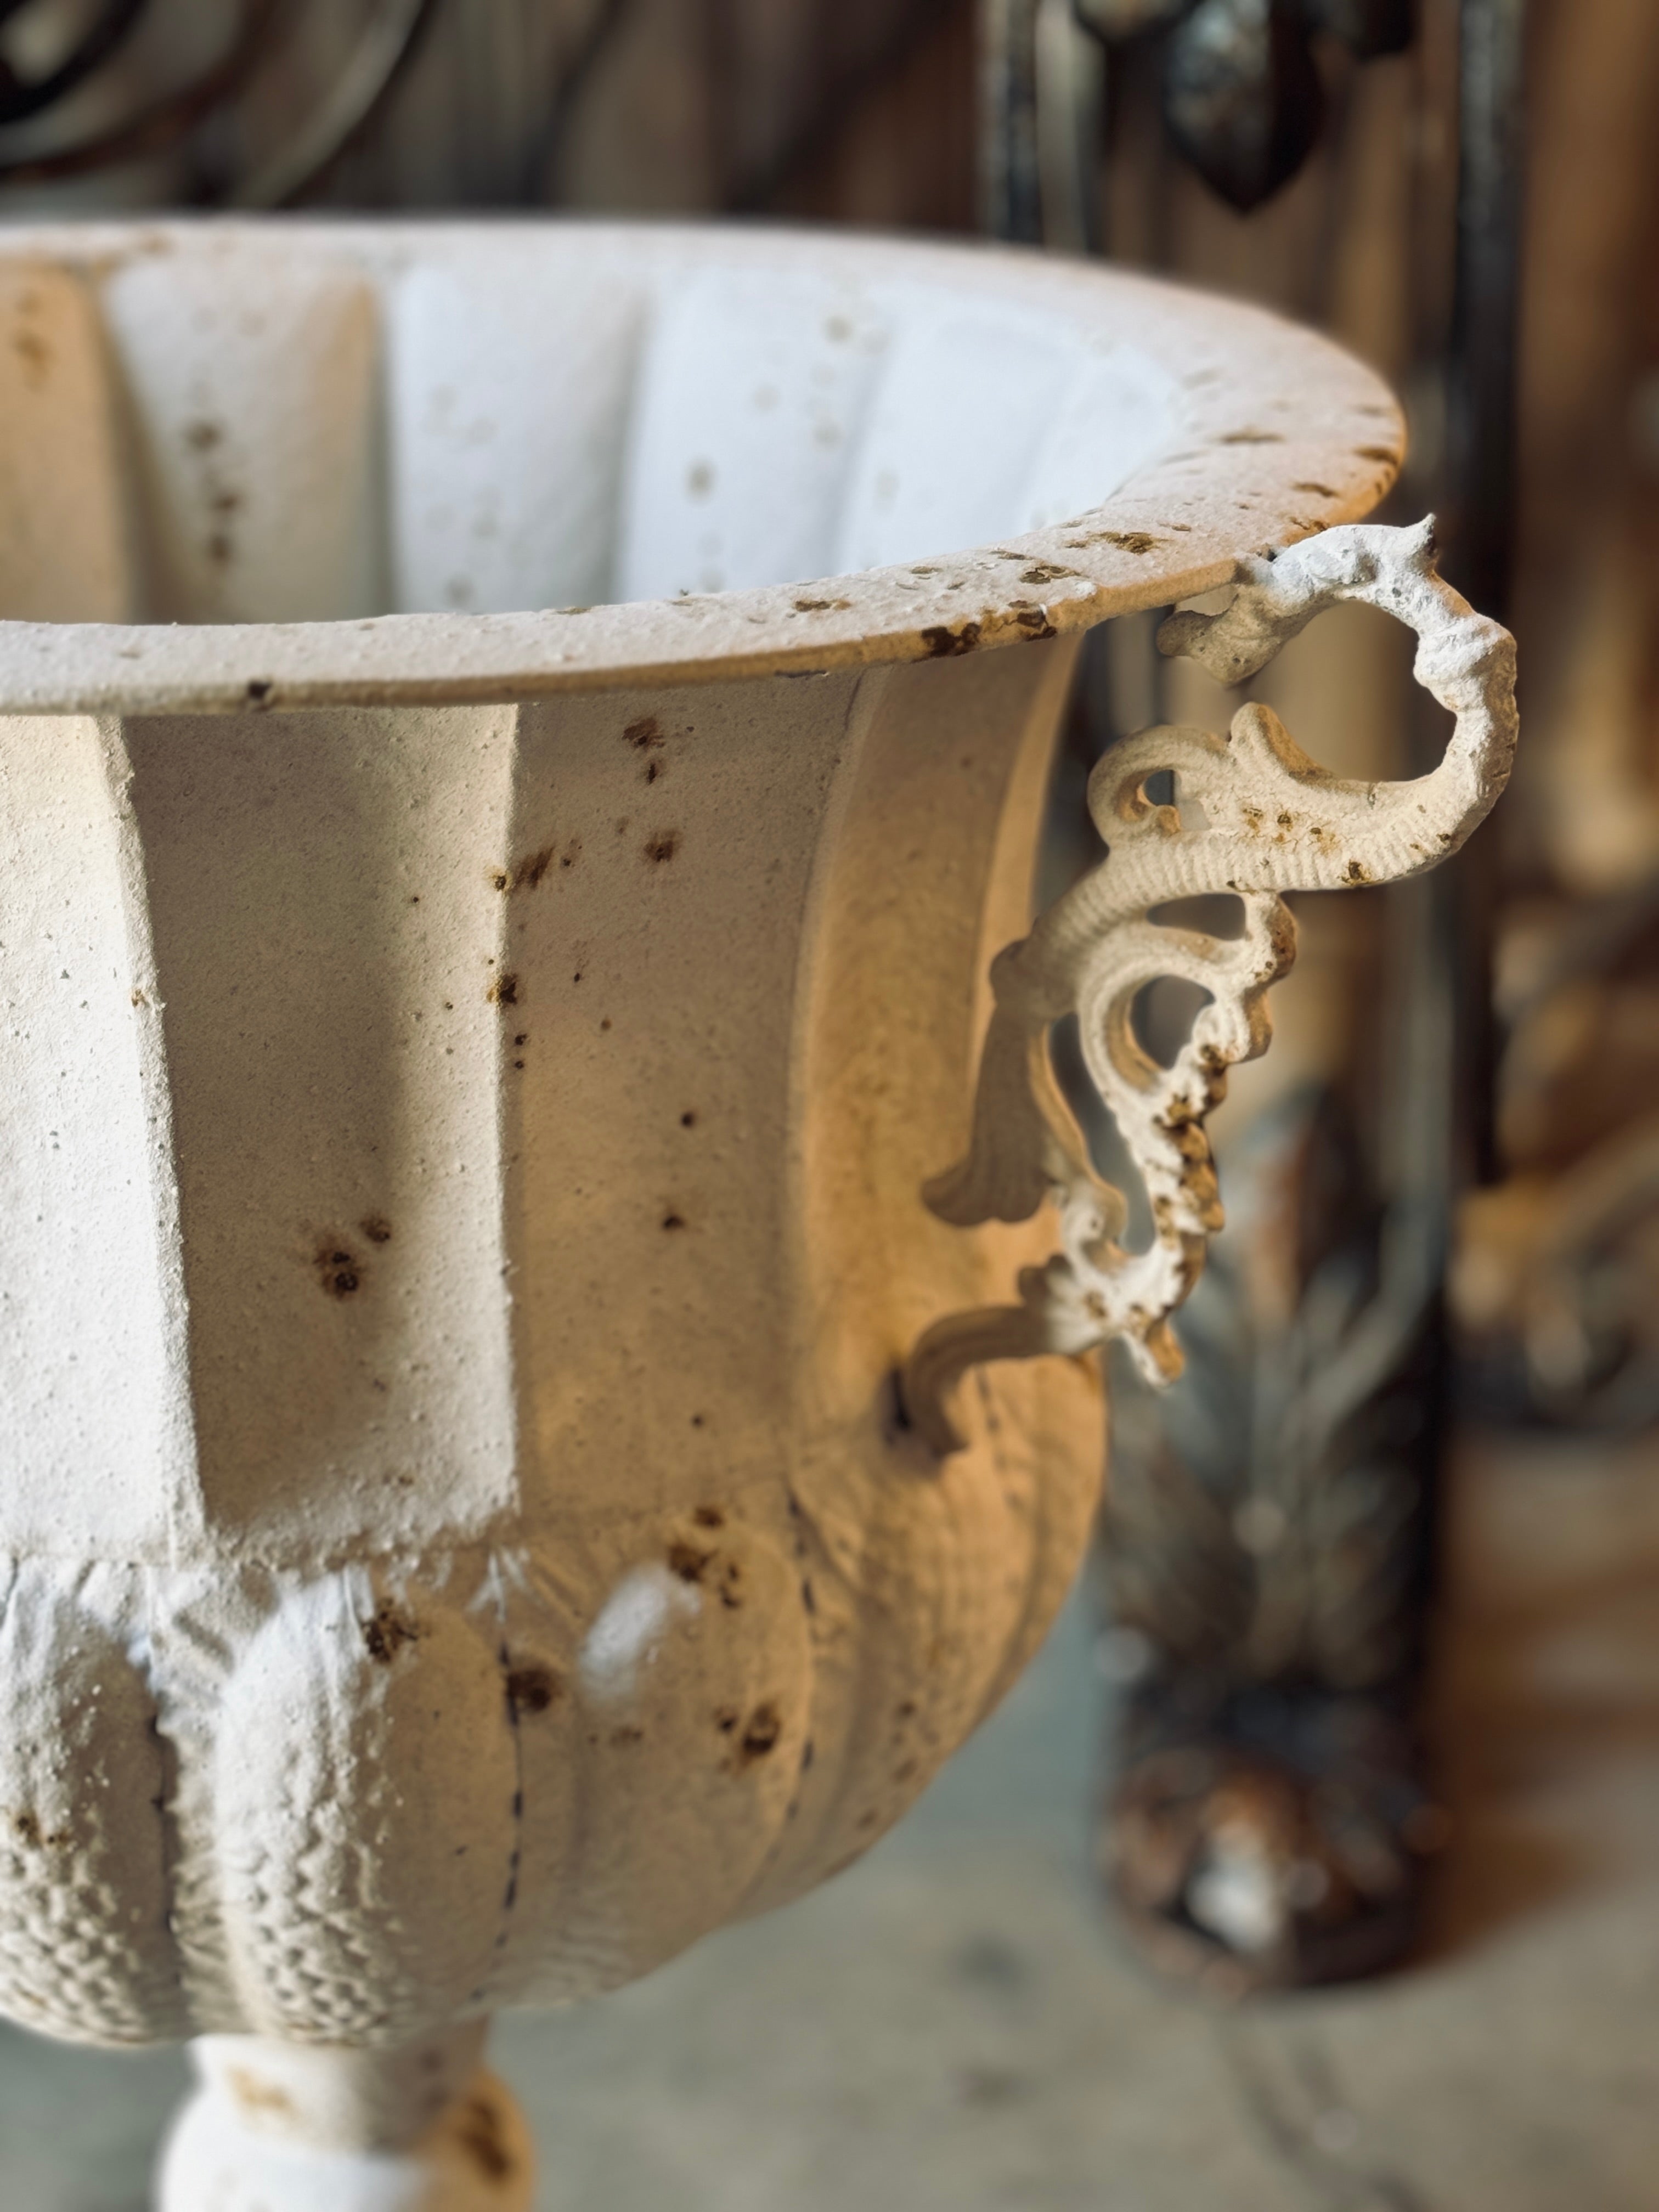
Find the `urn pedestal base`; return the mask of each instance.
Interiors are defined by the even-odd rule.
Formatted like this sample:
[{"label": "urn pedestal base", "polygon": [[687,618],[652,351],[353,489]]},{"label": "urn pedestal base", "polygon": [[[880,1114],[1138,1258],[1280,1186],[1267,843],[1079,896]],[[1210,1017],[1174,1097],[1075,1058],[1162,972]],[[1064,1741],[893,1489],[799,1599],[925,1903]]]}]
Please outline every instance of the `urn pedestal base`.
[{"label": "urn pedestal base", "polygon": [[392,2051],[300,2045],[260,2038],[225,2036],[201,2038],[192,2048],[202,2085],[179,2117],[164,2152],[160,2177],[159,2212],[530,2212],[535,2171],[529,2135],[518,2106],[501,2083],[477,2066],[488,2025],[480,2021]]}]

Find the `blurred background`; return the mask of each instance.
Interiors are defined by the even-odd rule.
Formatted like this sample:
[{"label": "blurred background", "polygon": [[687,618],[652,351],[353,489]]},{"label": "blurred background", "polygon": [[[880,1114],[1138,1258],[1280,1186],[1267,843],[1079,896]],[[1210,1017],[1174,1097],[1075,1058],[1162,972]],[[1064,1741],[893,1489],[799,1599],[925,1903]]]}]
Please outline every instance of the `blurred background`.
[{"label": "blurred background", "polygon": [[[1407,406],[1413,451],[1387,519],[1437,514],[1445,573],[1521,639],[1524,745],[1510,797],[1458,866],[1420,885],[1297,901],[1301,960],[1276,997],[1274,1053],[1238,1075],[1215,1127],[1231,1229],[1182,1322],[1188,1374],[1158,1401],[1115,1368],[1113,1479],[1094,1568],[1035,1672],[908,1821],[855,1870],[786,1917],[726,1932],[643,1985],[578,2014],[505,2024],[499,2054],[544,2142],[548,2212],[671,2200],[696,2212],[1103,2206],[1109,2212],[1530,2212],[1651,2206],[1659,2128],[1659,13],[1645,0],[0,0],[0,221],[151,209],[549,209],[899,227],[1097,255],[1249,296],[1327,329],[1388,374]],[[183,2061],[68,2053],[0,2028],[0,2202],[42,2212],[135,2212]],[[1345,609],[1304,634],[1256,685],[1313,755],[1345,773],[1409,774],[1443,739],[1387,624]],[[1156,720],[1223,726],[1237,702],[1152,647],[1152,616],[1091,639],[1055,781],[1041,896],[1092,862],[1082,783],[1106,746]],[[1194,1008],[1158,985],[1138,1010],[1148,1048],[1172,1053]],[[1121,1172],[1111,1128],[1091,1126],[1103,1169]]]}]

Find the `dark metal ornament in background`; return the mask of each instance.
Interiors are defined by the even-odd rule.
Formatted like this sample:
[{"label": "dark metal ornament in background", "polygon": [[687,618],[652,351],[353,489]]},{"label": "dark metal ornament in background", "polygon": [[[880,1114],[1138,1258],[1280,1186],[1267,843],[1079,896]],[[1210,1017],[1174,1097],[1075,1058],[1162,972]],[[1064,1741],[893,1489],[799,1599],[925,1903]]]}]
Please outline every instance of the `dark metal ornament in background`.
[{"label": "dark metal ornament in background", "polygon": [[[0,188],[43,188],[94,175],[111,180],[149,164],[140,198],[252,210],[290,207],[316,195],[343,161],[376,133],[439,19],[464,31],[466,0],[366,0],[343,59],[307,95],[286,100],[276,131],[250,151],[234,125],[303,43],[306,27],[321,19],[331,29],[334,0],[234,0],[224,8],[225,30],[219,52],[166,90],[124,98],[129,82],[143,85],[144,73],[127,67],[143,35],[152,63],[174,27],[202,29],[194,0],[111,0],[48,65],[28,74],[6,59],[6,41],[21,28],[50,32],[63,0],[0,0]],[[489,197],[496,204],[539,204],[575,106],[630,12],[631,0],[595,0],[548,82],[544,102],[518,150],[509,144]],[[82,94],[103,94],[85,121]],[[228,160],[214,149],[222,140],[238,149]]]},{"label": "dark metal ornament in background", "polygon": [[[1379,1066],[1271,1110],[1222,1164],[1230,1225],[1182,1319],[1188,1373],[1165,1395],[1115,1374],[1113,1475],[1097,1566],[1107,1626],[1101,1649],[1116,1686],[1109,1779],[1098,1829],[1102,1870],[1133,1936],[1160,1972],[1223,1996],[1346,1978],[1394,1963],[1413,1940],[1427,1860],[1445,1839],[1446,1818],[1426,1791],[1418,1729],[1437,1507],[1451,1391],[1443,1289],[1456,1182],[1477,1161],[1489,1060],[1481,1045],[1487,901],[1468,872],[1448,871],[1386,895],[1384,967],[1398,1001]],[[1453,431],[1442,482],[1459,584],[1502,616],[1512,520],[1513,384],[1519,242],[1520,0],[1462,0],[1462,156],[1454,340],[1443,369]],[[1340,37],[1361,59],[1400,49],[1413,25],[1401,0],[1079,1],[1081,20],[1106,41],[1162,40],[1165,95],[1177,95],[1174,127],[1197,167],[1238,206],[1255,205],[1290,174],[1314,142],[1319,98],[1312,34]],[[986,114],[1040,149],[1048,130],[1040,72],[1006,67]],[[1031,161],[1021,234],[1055,239],[1041,161]],[[1078,767],[1127,727],[1087,732],[1088,694],[1079,696]],[[1103,1170],[1120,1181],[1111,1130],[1094,1130]],[[1076,860],[1060,830],[1050,862],[1061,874]],[[1382,1104],[1363,1132],[1358,1110],[1368,1086]],[[1121,625],[1091,649],[1109,668]],[[1069,1040],[1056,1036],[1056,1069],[1064,1082]]]},{"label": "dark metal ornament in background", "polygon": [[1104,106],[1104,61],[1101,46],[1080,21],[1073,0],[979,0],[981,221],[989,234],[1013,242],[1046,245],[1059,251],[1087,252],[1098,247],[1096,193]]},{"label": "dark metal ornament in background", "polygon": [[[1371,895],[1385,933],[1384,972],[1406,987],[1379,994],[1377,1066],[1298,1090],[1256,1116],[1220,1164],[1228,1224],[1181,1320],[1187,1373],[1165,1393],[1149,1390],[1121,1360],[1112,1372],[1112,1469],[1094,1565],[1110,1684],[1106,1788],[1097,1832],[1100,1869],[1128,1934],[1158,1972],[1222,1998],[1351,1978],[1391,1965],[1414,1938],[1428,1863],[1445,1839],[1446,1819],[1426,1788],[1418,1726],[1446,1380],[1441,1290],[1450,1222],[1453,994],[1437,961],[1436,909],[1413,887]],[[1186,1017],[1150,997],[1141,1013],[1142,1043],[1165,1059]]]},{"label": "dark metal ornament in background", "polygon": [[1370,59],[1404,51],[1412,44],[1415,27],[1415,0],[1309,0],[1309,14],[1315,25],[1343,41],[1360,59]]},{"label": "dark metal ornament in background", "polygon": [[1623,890],[1575,904],[1533,957],[1508,976],[1500,1006],[1504,1045],[1498,1065],[1497,1139],[1508,1180],[1478,1198],[1459,1284],[1465,1390],[1482,1419],[1504,1427],[1540,1423],[1634,1437],[1659,1421],[1659,1111],[1631,1104],[1652,1097],[1659,1053],[1659,871]]},{"label": "dark metal ornament in background", "polygon": [[1261,204],[1297,173],[1318,139],[1326,104],[1316,45],[1321,34],[1338,39],[1362,60],[1403,51],[1413,37],[1414,0],[1073,0],[1079,21],[1109,47],[1158,35],[1164,42],[1164,109],[1171,137],[1182,154],[1218,193],[1243,212]]},{"label": "dark metal ornament in background", "polygon": [[1178,19],[1194,3],[1194,0],[1076,0],[1076,11],[1083,25],[1103,40],[1121,40],[1164,27]]},{"label": "dark metal ornament in background", "polygon": [[1043,209],[1038,150],[1039,112],[1037,62],[1037,20],[1042,0],[981,0],[979,20],[981,103],[980,179],[981,223],[990,235],[1010,242],[1036,244],[1044,241]]},{"label": "dark metal ornament in background", "polygon": [[[1446,575],[1499,621],[1509,621],[1518,509],[1516,475],[1518,339],[1523,239],[1524,91],[1527,0],[1462,0],[1459,14],[1459,166],[1455,299],[1446,377],[1447,443],[1442,532]],[[1494,1111],[1498,1050],[1491,966],[1500,853],[1496,842],[1480,841],[1460,857],[1443,890],[1444,950],[1460,990],[1460,1094],[1468,1103],[1462,1135],[1466,1169],[1475,1181],[1490,1182],[1498,1173]]]},{"label": "dark metal ornament in background", "polygon": [[[0,56],[0,125],[14,125],[42,112],[72,93],[118,50],[143,12],[149,0],[108,0],[64,52],[44,69],[26,76]],[[23,12],[27,0],[0,0],[0,27]]]},{"label": "dark metal ornament in background", "polygon": [[1299,170],[1318,137],[1323,110],[1323,91],[1300,0],[1200,0],[1170,33],[1165,56],[1164,115],[1176,145],[1212,188],[1237,209],[1247,211],[1264,203]]},{"label": "dark metal ornament in background", "polygon": [[[171,93],[141,103],[119,122],[43,140],[31,126],[24,146],[17,146],[15,125],[50,120],[113,61],[120,59],[133,33],[155,8],[156,0],[143,0],[125,17],[120,39],[94,48],[83,43],[20,95],[10,118],[0,118],[0,185],[40,185],[128,165],[169,151],[242,89],[260,59],[264,39],[275,22],[279,0],[249,0],[224,53]],[[0,15],[0,33],[15,18],[30,13],[30,0],[21,0]],[[7,68],[14,87],[21,81]]]},{"label": "dark metal ornament in background", "polygon": [[1517,503],[1514,461],[1517,398],[1516,345],[1520,307],[1524,145],[1523,95],[1527,0],[1463,0],[1459,16],[1460,121],[1455,302],[1447,377],[1448,416],[1447,497],[1440,532],[1447,574],[1502,621],[1509,611]]},{"label": "dark metal ornament in background", "polygon": [[[1121,1398],[1130,1425],[1102,1554],[1110,1613],[1141,1638],[1122,1691],[1116,1770],[1101,1831],[1103,1868],[1131,1931],[1163,1971],[1228,1995],[1346,1978],[1392,1964],[1413,1940],[1425,1863],[1448,1825],[1423,1788],[1417,1728],[1437,1516],[1454,1393],[1443,1285],[1456,1189],[1488,1168],[1492,1087],[1490,947],[1498,847],[1492,841],[1438,876],[1390,894],[1406,1024],[1386,1063],[1395,1162],[1377,1187],[1378,1212],[1309,1267],[1292,1306],[1275,1320],[1233,1252],[1197,1314],[1192,1382],[1156,1409]],[[1523,0],[1463,0],[1460,13],[1460,160],[1452,332],[1443,371],[1450,435],[1435,498],[1447,516],[1447,571],[1502,618],[1509,602],[1515,515],[1515,383],[1522,244]],[[1281,1244],[1303,1215],[1315,1158],[1282,1129],[1259,1132],[1256,1162],[1231,1160],[1223,1188],[1247,1238],[1278,1224]],[[1224,1559],[1236,1595],[1230,1631],[1200,1660],[1184,1650],[1170,1582],[1180,1575],[1191,1612],[1193,1527],[1206,1528],[1210,1582]],[[1374,1283],[1312,1359],[1333,1267],[1360,1280],[1370,1265]],[[1300,1407],[1325,1396],[1346,1365],[1340,1420],[1309,1423]],[[1162,1607],[1145,1607],[1148,1555],[1167,1561]],[[1370,1348],[1356,1365],[1338,1337]]]},{"label": "dark metal ornament in background", "polygon": [[[0,186],[39,186],[131,167],[186,149],[193,136],[244,96],[278,48],[290,9],[283,0],[242,0],[221,52],[167,93],[139,101],[119,119],[13,145],[7,125],[49,118],[110,65],[121,61],[138,29],[166,27],[166,0],[128,0],[113,7],[52,70],[34,82],[27,106],[7,111],[4,78],[0,76]],[[246,175],[194,196],[246,208],[289,205],[314,185],[374,119],[414,54],[438,0],[377,0],[343,70],[279,148]],[[33,0],[0,6],[0,33],[9,19],[27,13]]]},{"label": "dark metal ornament in background", "polygon": [[1384,1060],[1392,1143],[1382,1160],[1356,1126],[1352,1084],[1312,1087],[1267,1110],[1230,1152],[1222,1171],[1229,1224],[1182,1319],[1188,1373],[1160,1398],[1124,1370],[1115,1374],[1113,1471],[1097,1564],[1117,1694],[1109,1790],[1098,1832],[1102,1872],[1137,1944],[1160,1971],[1223,1996],[1351,1978],[1395,1962],[1416,1933],[1425,1863],[1444,1839],[1445,1820],[1425,1786],[1418,1724],[1445,1382],[1440,1291],[1449,1222],[1450,995],[1426,974],[1433,916],[1422,900],[1395,899],[1394,963],[1412,982]]},{"label": "dark metal ornament in background", "polygon": [[331,171],[337,162],[369,131],[415,58],[437,11],[437,0],[378,0],[346,64],[304,119],[282,145],[222,193],[228,204],[251,210],[279,209],[293,205]]}]

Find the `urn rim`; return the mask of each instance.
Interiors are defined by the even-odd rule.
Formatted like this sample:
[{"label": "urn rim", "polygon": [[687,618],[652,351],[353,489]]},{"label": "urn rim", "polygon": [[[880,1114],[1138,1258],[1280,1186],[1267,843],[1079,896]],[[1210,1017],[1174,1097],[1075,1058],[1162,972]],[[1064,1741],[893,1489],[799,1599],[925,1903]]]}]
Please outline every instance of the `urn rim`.
[{"label": "urn rim", "polygon": [[579,217],[324,218],[313,216],[23,223],[8,228],[0,260],[63,266],[100,277],[137,259],[274,239],[316,245],[387,277],[422,255],[542,231],[665,265],[779,269],[924,283],[1071,317],[1086,336],[1113,332],[1172,370],[1180,395],[1179,434],[1105,501],[1058,524],[903,563],[757,587],[525,612],[403,612],[299,623],[129,623],[0,620],[0,713],[219,713],[347,705],[408,706],[520,702],[561,694],[814,674],[960,655],[1076,632],[1115,617],[1193,598],[1233,580],[1240,562],[1371,512],[1395,480],[1407,442],[1403,414],[1384,380],[1332,340],[1253,305],[1109,264],[969,240],[935,241],[769,223],[619,222]]}]

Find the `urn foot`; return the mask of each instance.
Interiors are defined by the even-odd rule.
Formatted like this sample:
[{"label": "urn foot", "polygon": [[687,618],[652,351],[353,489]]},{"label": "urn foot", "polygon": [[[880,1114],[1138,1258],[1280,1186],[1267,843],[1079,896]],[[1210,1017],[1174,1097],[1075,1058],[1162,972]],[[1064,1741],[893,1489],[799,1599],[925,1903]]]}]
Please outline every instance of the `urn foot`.
[{"label": "urn foot", "polygon": [[157,2212],[529,2212],[534,2174],[531,2141],[521,2114],[504,2085],[477,2066],[486,2029],[478,2024],[392,2051],[363,2051],[241,2037],[202,2038],[193,2051],[203,2084],[179,2117],[161,2157]]},{"label": "urn foot", "polygon": [[1194,1711],[1201,1686],[1176,1668],[1131,1696],[1119,1739],[1122,1758],[1098,1835],[1101,1870],[1131,1942],[1160,1977],[1224,2002],[1275,1991],[1351,1981],[1395,1967],[1416,1939],[1427,1858],[1443,1844],[1446,1815],[1423,1792],[1406,1700],[1398,1696],[1334,1696],[1261,1686]]}]

